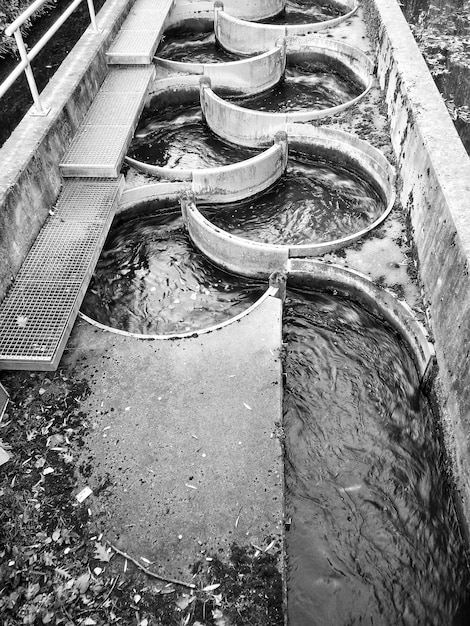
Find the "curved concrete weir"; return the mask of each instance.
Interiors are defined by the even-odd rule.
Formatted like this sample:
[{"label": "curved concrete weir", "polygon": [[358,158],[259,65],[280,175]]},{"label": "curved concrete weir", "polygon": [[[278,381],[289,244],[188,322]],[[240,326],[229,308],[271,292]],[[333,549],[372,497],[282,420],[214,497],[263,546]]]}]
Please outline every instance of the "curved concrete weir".
[{"label": "curved concrete weir", "polygon": [[98,328],[137,339],[170,339],[190,337],[218,330],[238,321],[258,308],[270,297],[277,297],[279,289],[248,281],[242,287],[240,280],[220,272],[208,263],[191,247],[184,231],[175,195],[182,190],[180,184],[161,184],[159,197],[154,192],[152,202],[146,201],[135,204],[127,197],[121,207],[117,221],[112,227],[83,305],[81,317]]},{"label": "curved concrete weir", "polygon": [[258,53],[271,49],[279,38],[308,35],[331,28],[340,24],[354,15],[358,6],[356,0],[347,0],[342,3],[348,10],[345,14],[335,18],[310,24],[280,25],[260,24],[236,18],[224,10],[224,3],[215,2],[215,9],[214,28],[217,41],[227,50],[233,53],[244,55]]},{"label": "curved concrete weir", "polygon": [[[183,202],[183,212],[190,236],[196,246],[215,263],[229,271],[242,275],[260,277],[268,277],[272,271],[285,269],[289,258],[319,255],[348,245],[359,239],[383,222],[392,209],[395,199],[395,172],[381,152],[365,142],[347,133],[325,127],[315,127],[297,124],[287,126],[289,146],[295,146],[296,151],[317,159],[321,162],[340,163],[346,168],[357,173],[359,177],[370,181],[379,192],[384,201],[384,209],[378,218],[371,221],[366,227],[335,240],[315,242],[297,245],[287,243],[282,245],[263,242],[246,238],[239,234],[235,235],[215,225],[198,210],[194,202],[185,198]],[[298,219],[302,219],[303,211]]]},{"label": "curved concrete weir", "polygon": [[307,104],[305,110],[288,110],[284,112],[272,112],[252,110],[223,99],[215,93],[208,78],[201,78],[201,106],[208,125],[215,133],[227,140],[243,146],[257,147],[268,144],[272,136],[279,130],[285,130],[288,123],[313,121],[334,115],[358,103],[370,91],[373,81],[373,65],[370,59],[357,48],[344,43],[322,37],[317,37],[304,46],[293,46],[288,49],[287,60],[288,66],[290,58],[296,62],[311,59],[315,64],[318,59],[322,66],[330,66],[333,74],[342,68],[346,76],[353,76],[363,90],[357,96],[338,104],[324,108],[312,108]]},{"label": "curved concrete weir", "polygon": [[[227,0],[224,4],[224,9],[232,16],[246,20],[261,20],[270,18],[277,15],[282,12],[286,4],[286,0]],[[165,29],[175,26],[178,26],[189,19],[201,17],[213,19],[214,6],[218,2],[208,2],[196,0],[176,0],[174,7],[170,12],[165,23]]]}]

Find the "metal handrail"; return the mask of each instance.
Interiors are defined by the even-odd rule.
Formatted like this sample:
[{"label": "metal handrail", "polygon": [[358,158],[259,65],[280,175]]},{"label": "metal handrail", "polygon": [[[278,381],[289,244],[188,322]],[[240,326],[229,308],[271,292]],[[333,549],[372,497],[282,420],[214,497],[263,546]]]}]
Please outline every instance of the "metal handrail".
[{"label": "metal handrail", "polygon": [[[5,29],[5,33],[8,37],[14,35],[21,61],[4,82],[0,84],[0,99],[21,74],[24,70],[34,102],[36,111],[35,115],[46,115],[50,111],[43,108],[31,66],[31,62],[81,3],[84,0],[74,0],[70,5],[60,16],[29,52],[26,49],[20,29],[23,24],[39,9],[44,5],[47,0],[37,0],[16,19]],[[91,23],[92,30],[95,32],[100,32],[97,26],[93,0],[87,0]]]}]

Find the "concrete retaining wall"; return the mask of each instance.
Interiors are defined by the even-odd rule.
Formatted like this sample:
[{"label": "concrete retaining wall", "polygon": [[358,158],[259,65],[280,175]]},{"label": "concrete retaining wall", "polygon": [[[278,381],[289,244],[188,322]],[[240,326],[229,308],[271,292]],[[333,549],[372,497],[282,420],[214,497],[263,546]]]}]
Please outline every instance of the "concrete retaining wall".
[{"label": "concrete retaining wall", "polygon": [[175,72],[184,73],[208,77],[214,87],[230,93],[243,94],[254,94],[268,89],[278,83],[284,73],[286,61],[285,46],[276,46],[271,50],[263,54],[238,61],[215,64],[207,63],[185,63],[156,57],[157,66]]},{"label": "concrete retaining wall", "polygon": [[50,107],[52,111],[45,117],[36,117],[28,113],[0,150],[0,241],[0,297],[1,301],[35,239],[59,193],[61,181],[58,165],[107,73],[105,53],[132,5],[132,0],[108,0],[98,15],[98,24],[103,32],[97,34],[88,29],[81,38],[41,94],[46,107]]},{"label": "concrete retaining wall", "polygon": [[258,24],[234,17],[228,9],[215,8],[214,27],[217,40],[227,50],[234,53],[244,55],[258,53],[271,49],[279,38],[309,35],[336,26],[350,17],[357,9],[357,4],[355,0],[346,0],[343,4],[349,9],[347,13],[334,19],[308,24],[282,25]]},{"label": "concrete retaining wall", "polygon": [[451,454],[468,521],[470,521],[470,285],[469,267],[470,247],[470,160],[463,147],[398,5],[394,0],[365,0],[365,15],[378,59],[378,75],[387,103],[393,145],[403,183],[401,198],[410,215],[427,309],[434,338],[439,374],[436,382],[444,414],[448,447]]}]

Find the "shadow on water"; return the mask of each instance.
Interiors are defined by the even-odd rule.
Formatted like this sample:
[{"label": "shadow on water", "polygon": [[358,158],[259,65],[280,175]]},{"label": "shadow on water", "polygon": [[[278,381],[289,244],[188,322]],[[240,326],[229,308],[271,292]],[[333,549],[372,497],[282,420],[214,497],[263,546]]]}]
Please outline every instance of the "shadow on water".
[{"label": "shadow on water", "polygon": [[175,206],[155,208],[150,205],[132,215],[122,216],[114,220],[81,309],[88,316],[111,327],[139,334],[168,334],[195,331],[220,323],[244,311],[256,301],[266,290],[268,285],[231,275],[217,268],[205,259],[192,245],[184,228],[180,208]]},{"label": "shadow on water", "polygon": [[469,599],[470,579],[467,547],[462,537],[435,418],[426,397],[421,393],[413,362],[398,337],[383,323],[349,301],[326,294],[289,293],[285,311],[284,326],[286,386],[284,399],[286,515],[292,522],[286,534],[288,562],[288,609],[290,626],[344,626],[352,624],[454,626],[470,623]]}]

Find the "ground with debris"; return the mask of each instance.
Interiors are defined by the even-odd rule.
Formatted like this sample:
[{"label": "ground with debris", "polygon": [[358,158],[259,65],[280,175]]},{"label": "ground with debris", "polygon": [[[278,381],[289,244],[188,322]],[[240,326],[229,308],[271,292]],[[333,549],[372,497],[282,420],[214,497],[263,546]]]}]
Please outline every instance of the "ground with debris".
[{"label": "ground with debris", "polygon": [[215,553],[191,564],[192,574],[183,586],[161,580],[153,574],[155,565],[135,554],[137,564],[109,546],[89,515],[86,492],[81,493],[77,480],[77,465],[90,422],[81,407],[91,392],[86,380],[69,368],[46,374],[13,373],[1,375],[1,381],[10,392],[11,400],[0,424],[0,445],[10,457],[0,468],[0,525],[2,532],[0,543],[0,615],[3,626],[26,624],[103,625],[107,624],[170,625],[241,625],[272,626],[283,623],[282,604],[282,583],[276,555],[257,548],[232,545],[229,558],[223,560]]}]

